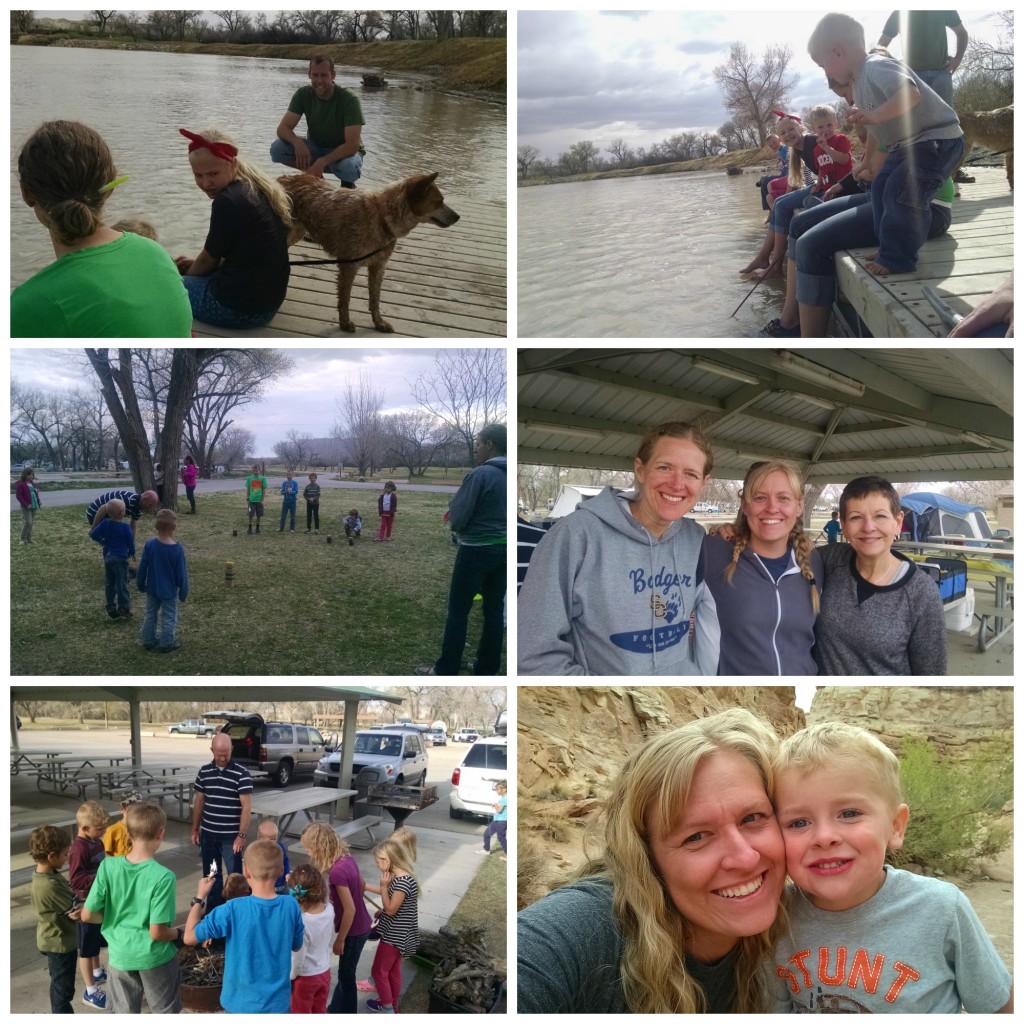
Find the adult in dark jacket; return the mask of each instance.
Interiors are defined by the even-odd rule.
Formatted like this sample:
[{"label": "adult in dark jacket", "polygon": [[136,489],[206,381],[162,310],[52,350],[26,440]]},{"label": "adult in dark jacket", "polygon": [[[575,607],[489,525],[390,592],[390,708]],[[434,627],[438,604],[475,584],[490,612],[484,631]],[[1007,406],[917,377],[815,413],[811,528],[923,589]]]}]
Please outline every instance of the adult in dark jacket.
[{"label": "adult in dark jacket", "polygon": [[714,597],[721,631],[720,675],[817,675],[818,669],[811,652],[815,641],[814,625],[820,606],[822,567],[820,558],[802,527],[804,484],[798,467],[786,461],[754,463],[745,476],[733,540],[711,535],[703,541],[707,583]]},{"label": "adult in dark jacket", "polygon": [[475,439],[474,454],[479,465],[468,474],[449,505],[449,525],[457,537],[459,546],[450,586],[447,616],[441,654],[435,663],[417,666],[418,675],[458,675],[466,639],[468,617],[477,593],[483,598],[483,628],[473,669],[475,675],[499,675],[504,627],[504,606],[506,589],[507,495],[507,434],[505,424],[488,424],[481,429]]}]

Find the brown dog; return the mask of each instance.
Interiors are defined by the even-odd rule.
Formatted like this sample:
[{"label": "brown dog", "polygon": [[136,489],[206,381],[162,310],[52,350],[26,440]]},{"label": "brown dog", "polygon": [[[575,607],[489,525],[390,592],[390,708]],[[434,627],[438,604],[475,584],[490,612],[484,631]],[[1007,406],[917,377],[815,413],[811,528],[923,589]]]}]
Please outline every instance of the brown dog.
[{"label": "brown dog", "polygon": [[351,333],[356,329],[349,315],[351,291],[358,267],[368,266],[369,308],[375,329],[389,334],[394,329],[380,314],[380,294],[386,263],[393,253],[396,242],[422,223],[431,223],[446,228],[460,220],[459,215],[445,204],[443,195],[434,183],[437,172],[409,178],[377,193],[335,188],[322,179],[303,174],[282,176],[278,180],[288,194],[292,207],[294,222],[287,242],[291,246],[307,232],[331,257],[357,261],[338,265],[338,308],[340,328]]},{"label": "brown dog", "polygon": [[1005,153],[1005,165],[1010,189],[1013,190],[1013,121],[1014,109],[1013,104],[990,111],[968,112],[957,112],[964,135],[964,160],[968,159],[974,145],[978,144],[999,153]]}]

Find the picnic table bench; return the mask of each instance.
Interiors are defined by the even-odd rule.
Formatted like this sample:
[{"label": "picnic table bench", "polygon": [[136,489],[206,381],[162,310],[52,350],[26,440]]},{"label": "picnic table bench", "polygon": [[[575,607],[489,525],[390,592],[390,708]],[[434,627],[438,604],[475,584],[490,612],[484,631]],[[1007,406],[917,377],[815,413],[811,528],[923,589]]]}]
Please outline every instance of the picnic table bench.
[{"label": "picnic table bench", "polygon": [[[384,821],[380,816],[366,815],[358,818],[331,826],[337,835],[343,839],[361,832],[365,830],[370,840],[370,846],[354,848],[361,849],[370,849],[375,843],[375,838],[372,829]],[[288,847],[289,853],[299,854],[304,853],[305,849],[300,841]]]}]

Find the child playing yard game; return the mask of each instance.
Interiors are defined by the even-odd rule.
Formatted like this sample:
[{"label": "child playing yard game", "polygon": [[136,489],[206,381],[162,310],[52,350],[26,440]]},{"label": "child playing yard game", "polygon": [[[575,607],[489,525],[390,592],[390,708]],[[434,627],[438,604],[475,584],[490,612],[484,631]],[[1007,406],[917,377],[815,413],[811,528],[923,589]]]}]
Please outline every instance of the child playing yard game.
[{"label": "child playing yard game", "polygon": [[291,953],[302,948],[304,933],[301,911],[297,902],[289,896],[277,896],[273,884],[283,869],[283,859],[278,845],[267,840],[257,840],[245,850],[243,872],[252,889],[252,896],[232,900],[216,908],[203,919],[206,899],[213,887],[214,879],[208,876],[200,880],[187,919],[184,942],[193,947],[211,938],[226,938],[224,979],[221,997],[221,1006],[230,1013],[289,1013],[291,1000],[290,983]]},{"label": "child playing yard game", "polygon": [[260,533],[260,521],[263,515],[263,503],[267,488],[267,480],[260,472],[258,464],[253,464],[251,474],[246,480],[247,495],[248,527],[248,535],[253,533],[253,521],[254,516],[256,521],[256,534]]},{"label": "child playing yard game", "polygon": [[175,541],[173,536],[176,525],[176,512],[163,508],[157,515],[155,523],[156,537],[146,542],[138,570],[137,585],[141,593],[147,593],[147,606],[140,637],[143,647],[148,650],[158,646],[162,653],[173,651],[181,646],[176,634],[179,600],[185,602],[189,593],[189,582],[184,550],[181,544]]},{"label": "child playing yard game", "polygon": [[380,518],[380,529],[375,541],[390,541],[392,537],[393,524],[397,509],[397,488],[393,481],[385,481],[383,493],[378,497],[378,510]]},{"label": "child playing yard game", "polygon": [[110,618],[131,617],[131,600],[128,585],[128,562],[135,557],[134,533],[130,526],[123,521],[126,507],[122,500],[115,498],[106,503],[106,516],[90,530],[90,538],[103,546],[106,608]]}]

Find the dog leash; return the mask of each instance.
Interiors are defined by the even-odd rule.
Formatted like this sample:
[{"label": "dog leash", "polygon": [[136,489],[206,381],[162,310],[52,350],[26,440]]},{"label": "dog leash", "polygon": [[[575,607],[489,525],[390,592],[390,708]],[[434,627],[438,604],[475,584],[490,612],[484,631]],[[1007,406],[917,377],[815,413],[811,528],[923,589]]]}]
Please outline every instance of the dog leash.
[{"label": "dog leash", "polygon": [[388,243],[374,251],[358,258],[338,259],[324,259],[297,261],[289,261],[288,266],[310,266],[330,264],[338,264],[359,263],[388,248],[396,239],[392,239]]}]

